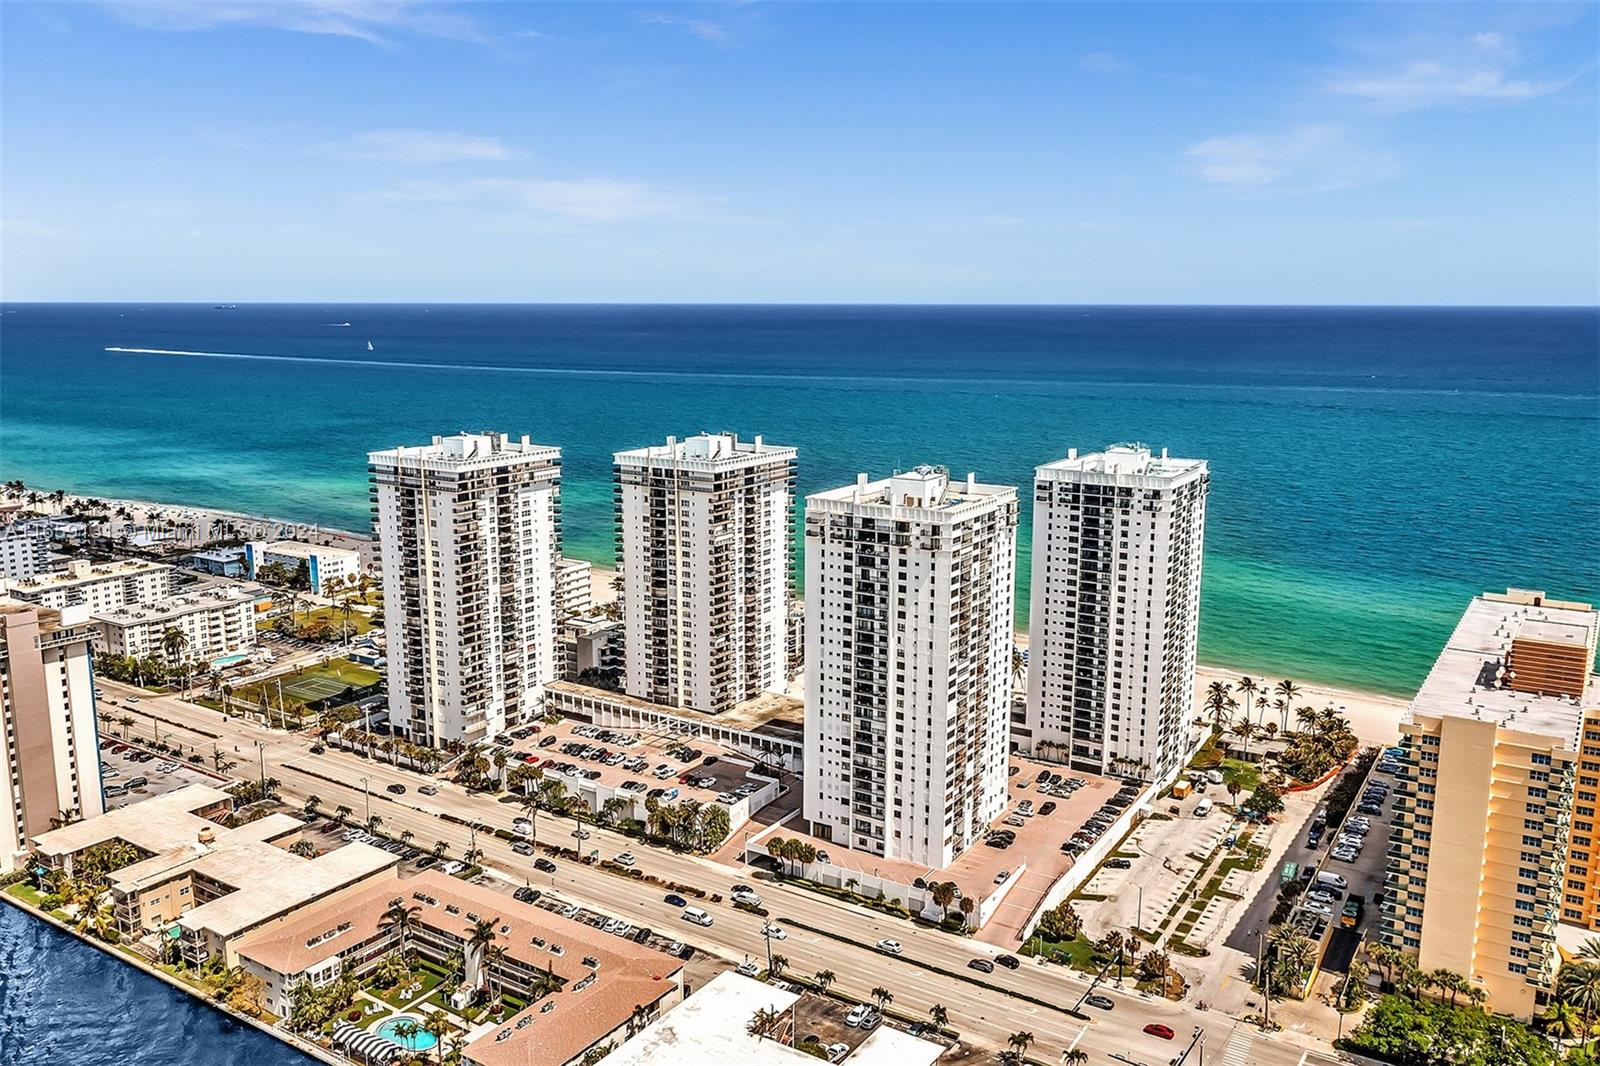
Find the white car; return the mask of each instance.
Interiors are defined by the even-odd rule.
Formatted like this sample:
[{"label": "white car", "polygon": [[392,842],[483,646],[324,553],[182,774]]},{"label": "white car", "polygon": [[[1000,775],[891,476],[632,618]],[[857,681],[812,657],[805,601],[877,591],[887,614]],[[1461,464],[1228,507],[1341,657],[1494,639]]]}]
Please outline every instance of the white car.
[{"label": "white car", "polygon": [[453,860],[448,862],[441,868],[443,873],[447,875],[453,875],[467,868],[464,863],[458,860]]},{"label": "white car", "polygon": [[755,962],[747,960],[736,968],[736,973],[746,977],[755,977],[759,972],[760,968]]},{"label": "white car", "polygon": [[783,940],[787,939],[787,935],[786,931],[776,924],[768,924],[763,927],[762,934],[775,940]]},{"label": "white car", "polygon": [[903,951],[903,945],[897,940],[885,938],[879,941],[876,946],[878,950],[893,955],[900,955]]},{"label": "white car", "polygon": [[736,891],[731,894],[731,897],[734,902],[748,905],[758,907],[762,904],[762,897],[758,894],[749,890]]},{"label": "white car", "polygon": [[634,928],[628,921],[618,920],[615,927],[607,930],[618,937],[626,937],[633,933]]},{"label": "white car", "polygon": [[1303,905],[1303,909],[1321,914],[1325,916],[1331,916],[1332,912],[1332,906],[1317,900],[1309,899]]},{"label": "white car", "polygon": [[570,904],[560,911],[562,917],[569,919],[577,919],[581,909],[576,904]]},{"label": "white car", "polygon": [[615,862],[622,866],[630,868],[636,865],[636,858],[629,852],[625,852],[616,856]]},{"label": "white car", "polygon": [[865,1005],[857,1005],[845,1017],[844,1022],[848,1027],[857,1028],[868,1014],[870,1008]]}]

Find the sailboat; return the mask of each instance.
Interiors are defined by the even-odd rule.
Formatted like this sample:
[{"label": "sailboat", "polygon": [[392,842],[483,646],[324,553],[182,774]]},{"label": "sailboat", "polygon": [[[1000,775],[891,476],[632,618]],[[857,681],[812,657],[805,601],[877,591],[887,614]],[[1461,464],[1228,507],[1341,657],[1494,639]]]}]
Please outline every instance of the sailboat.
[{"label": "sailboat", "polygon": [[374,351],[374,347],[370,339],[367,343],[367,349],[369,352]]}]

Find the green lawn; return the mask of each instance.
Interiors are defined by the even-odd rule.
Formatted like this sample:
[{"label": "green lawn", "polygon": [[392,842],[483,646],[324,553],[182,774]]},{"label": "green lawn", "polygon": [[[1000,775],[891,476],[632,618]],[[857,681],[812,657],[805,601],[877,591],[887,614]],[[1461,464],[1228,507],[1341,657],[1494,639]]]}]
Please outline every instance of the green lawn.
[{"label": "green lawn", "polygon": [[[311,610],[295,612],[294,619],[297,625],[303,626],[313,621],[320,620],[328,622],[334,631],[340,631],[346,621],[341,610],[334,607],[318,607]],[[348,619],[349,632],[353,635],[361,635],[372,629],[373,625],[369,617],[358,611],[352,611]],[[262,631],[271,630],[277,620],[277,616],[258,621],[257,628]]]},{"label": "green lawn", "polygon": [[1065,956],[1066,964],[1074,968],[1096,973],[1109,957],[1097,951],[1094,944],[1081,933],[1070,941],[1054,941],[1037,934],[1026,942],[1020,950],[1025,955],[1044,955],[1053,959],[1058,955]]},{"label": "green lawn", "polygon": [[[419,969],[413,972],[412,978],[402,982],[394,988],[384,992],[372,987],[365,988],[368,993],[397,1009],[425,994],[430,993],[441,983],[442,978],[438,973],[428,969]],[[404,992],[414,981],[420,983],[422,989],[408,993]]]},{"label": "green lawn", "polygon": [[[261,697],[264,692],[271,707],[276,708],[280,679],[285,699],[305,702],[337,695],[347,687],[362,688],[378,681],[381,675],[373,670],[342,658],[332,660],[326,665],[312,665],[290,673],[238,688],[233,691],[231,701],[235,707],[253,711],[260,706]],[[220,708],[220,700],[208,698],[199,701],[209,706]]]}]

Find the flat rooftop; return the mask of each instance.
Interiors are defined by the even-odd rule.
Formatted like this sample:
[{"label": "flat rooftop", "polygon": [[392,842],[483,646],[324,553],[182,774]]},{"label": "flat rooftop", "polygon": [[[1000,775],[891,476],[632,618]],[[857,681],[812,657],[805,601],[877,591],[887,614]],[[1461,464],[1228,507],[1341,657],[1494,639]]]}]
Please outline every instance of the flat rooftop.
[{"label": "flat rooftop", "polygon": [[705,470],[732,469],[747,465],[763,465],[767,463],[792,461],[798,455],[796,447],[768,444],[761,435],[749,440],[742,440],[734,433],[702,433],[681,439],[669,437],[666,443],[614,453],[614,463],[631,466],[654,465],[672,465]]},{"label": "flat rooftop", "polygon": [[158,571],[170,571],[175,568],[169,564],[140,559],[121,559],[99,563],[80,559],[70,561],[65,569],[8,582],[8,587],[14,591],[30,592],[127,577]]},{"label": "flat rooftop", "polygon": [[1563,643],[1576,637],[1578,643],[1592,646],[1592,632],[1597,623],[1596,611],[1586,605],[1551,602],[1533,603],[1531,595],[1513,590],[1505,594],[1483,594],[1472,599],[1411,704],[1407,720],[1419,716],[1456,716],[1492,721],[1502,728],[1556,737],[1569,747],[1575,746],[1584,707],[1600,706],[1600,676],[1590,672],[1582,702],[1562,696],[1518,692],[1501,687],[1503,670],[1514,639],[1520,635],[1543,640],[1558,636]]},{"label": "flat rooftop", "polygon": [[359,552],[352,549],[333,547],[291,540],[281,540],[268,543],[262,546],[262,553],[306,559],[316,556],[332,557],[337,556],[358,556]]},{"label": "flat rooftop", "polygon": [[971,473],[965,480],[952,479],[945,467],[919,466],[911,470],[872,482],[864,473],[852,484],[806,496],[807,507],[836,510],[847,509],[880,508],[884,517],[904,514],[924,520],[942,513],[957,514],[981,510],[998,501],[1016,498],[1016,487],[979,483]]},{"label": "flat rooftop", "polygon": [[486,468],[502,464],[514,464],[531,461],[543,463],[559,461],[560,451],[558,447],[532,443],[527,435],[515,440],[505,433],[463,433],[450,436],[434,436],[429,444],[374,451],[368,454],[368,464],[385,467],[426,465],[430,468],[445,470]]},{"label": "flat rooftop", "polygon": [[138,622],[155,623],[184,616],[192,613],[254,601],[261,591],[258,586],[231,585],[216,585],[200,591],[165,598],[149,604],[124,606],[95,613],[92,618],[118,625],[125,625]]},{"label": "flat rooftop", "polygon": [[164,852],[196,840],[201,829],[209,827],[220,834],[228,830],[194,812],[220,805],[223,811],[231,809],[232,799],[226,792],[204,785],[192,784],[170,792],[35,836],[33,840],[34,849],[47,858],[63,857],[117,839],[152,854]]},{"label": "flat rooftop", "polygon": [[764,693],[727,711],[715,714],[659,704],[623,693],[564,681],[555,681],[546,686],[547,691],[570,694],[575,697],[606,701],[622,707],[672,716],[691,724],[730,728],[757,734],[769,732],[778,737],[797,742],[801,740],[805,717],[804,702],[796,697],[780,693]]},{"label": "flat rooftop", "polygon": [[1130,485],[1141,479],[1150,484],[1169,483],[1204,474],[1207,470],[1206,460],[1169,457],[1164,450],[1157,456],[1143,444],[1113,444],[1102,451],[1079,455],[1074,448],[1066,458],[1042,465],[1036,469],[1036,474],[1046,480],[1083,480],[1093,482],[1120,482],[1125,478]]},{"label": "flat rooftop", "polygon": [[748,1021],[756,1011],[769,1008],[782,1013],[800,998],[797,994],[727,971],[717,976],[606,1057],[610,1066],[802,1066],[820,1061],[806,1053],[773,1040],[755,1038],[747,1032]]}]

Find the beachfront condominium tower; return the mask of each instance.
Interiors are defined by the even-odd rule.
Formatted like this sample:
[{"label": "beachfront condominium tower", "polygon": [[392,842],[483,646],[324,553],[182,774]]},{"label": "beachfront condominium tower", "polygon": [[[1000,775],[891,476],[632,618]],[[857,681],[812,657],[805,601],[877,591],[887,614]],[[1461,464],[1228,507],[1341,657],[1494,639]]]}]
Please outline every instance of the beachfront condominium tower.
[{"label": "beachfront condominium tower", "polygon": [[545,685],[559,676],[556,643],[556,577],[560,536],[560,449],[496,434],[462,433],[423,445],[373,452],[368,457],[375,531],[380,542],[388,644],[388,684],[391,721],[418,743],[479,742],[540,712]]},{"label": "beachfront condominium tower", "polygon": [[91,664],[92,626],[86,604],[56,609],[16,601],[0,600],[0,720],[7,744],[0,756],[0,794],[7,798],[0,835],[0,872],[11,872],[29,850],[29,838],[69,819],[94,817],[104,812]]},{"label": "beachfront condominium tower", "polygon": [[1194,726],[1194,680],[1208,469],[1204,460],[1170,458],[1138,445],[1117,445],[1082,457],[1076,453],[1036,469],[1026,713],[1016,738],[1020,748],[1040,757],[1068,762],[1074,769],[1160,780],[1171,778],[1186,761]]},{"label": "beachfront condominium tower", "polygon": [[1597,783],[1600,777],[1600,678],[1592,673],[1600,618],[1589,604],[1553,601],[1540,592],[1512,589],[1503,594],[1484,594],[1472,599],[1401,722],[1401,768],[1396,776],[1387,878],[1379,934],[1385,944],[1413,954],[1423,971],[1448,970],[1485,992],[1489,1009],[1527,1018],[1548,1003],[1559,961],[1556,945],[1558,921],[1592,926]]},{"label": "beachfront condominium tower", "polygon": [[943,468],[923,467],[871,483],[864,474],[852,485],[806,497],[804,542],[806,585],[806,693],[804,811],[814,834],[855,850],[942,868],[979,838],[1006,803],[1018,502],[1015,488],[952,480]]},{"label": "beachfront condominium tower", "polygon": [[622,578],[621,604],[625,627],[626,690],[630,695],[661,704],[719,714],[763,692],[785,688],[786,622],[792,555],[791,524],[797,449],[721,433],[667,439],[665,444],[619,452],[614,457],[618,568]]}]

